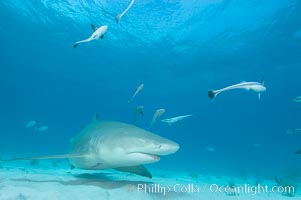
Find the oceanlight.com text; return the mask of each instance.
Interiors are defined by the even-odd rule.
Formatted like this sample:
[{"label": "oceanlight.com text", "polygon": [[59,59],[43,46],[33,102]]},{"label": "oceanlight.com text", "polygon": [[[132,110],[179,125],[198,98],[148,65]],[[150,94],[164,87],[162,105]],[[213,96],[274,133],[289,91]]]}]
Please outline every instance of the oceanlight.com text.
[{"label": "oceanlight.com text", "polygon": [[282,193],[294,195],[295,191],[295,186],[282,186],[276,185],[278,186],[263,185],[259,184],[255,185],[245,184],[237,186],[235,185],[229,186],[231,185],[209,184],[205,184],[201,185],[195,184],[175,184],[171,185],[157,184],[140,184],[134,185],[130,184],[127,189],[131,192],[146,193],[155,193],[165,195],[171,192],[178,193],[203,193],[207,192],[214,193],[224,193],[233,195],[237,195],[245,193],[245,194],[256,195],[262,193],[277,193],[284,194]]}]

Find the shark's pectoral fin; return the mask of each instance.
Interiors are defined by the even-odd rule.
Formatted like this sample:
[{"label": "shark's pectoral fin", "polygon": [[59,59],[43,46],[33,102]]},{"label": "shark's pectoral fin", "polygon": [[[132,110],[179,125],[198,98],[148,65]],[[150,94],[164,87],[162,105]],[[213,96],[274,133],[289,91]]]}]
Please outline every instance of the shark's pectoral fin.
[{"label": "shark's pectoral fin", "polygon": [[151,178],[152,178],[152,174],[148,171],[149,170],[142,165],[138,165],[140,166],[125,167],[121,167],[117,168],[114,169],[116,170],[124,172],[127,172],[135,174],[146,177]]},{"label": "shark's pectoral fin", "polygon": [[2,161],[8,161],[25,160],[36,160],[53,159],[61,159],[78,158],[87,156],[84,154],[62,154],[64,155],[59,155],[43,156],[35,157],[19,158],[15,158],[4,160]]}]

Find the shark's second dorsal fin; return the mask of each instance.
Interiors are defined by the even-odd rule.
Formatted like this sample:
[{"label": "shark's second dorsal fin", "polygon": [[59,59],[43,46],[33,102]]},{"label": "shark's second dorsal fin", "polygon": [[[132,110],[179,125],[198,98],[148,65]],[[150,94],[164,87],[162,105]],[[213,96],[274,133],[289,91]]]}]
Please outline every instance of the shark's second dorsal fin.
[{"label": "shark's second dorsal fin", "polygon": [[93,122],[98,121],[99,115],[99,114],[100,113],[96,112],[93,118]]},{"label": "shark's second dorsal fin", "polygon": [[93,24],[91,24],[92,29],[95,31],[97,30],[97,27]]}]

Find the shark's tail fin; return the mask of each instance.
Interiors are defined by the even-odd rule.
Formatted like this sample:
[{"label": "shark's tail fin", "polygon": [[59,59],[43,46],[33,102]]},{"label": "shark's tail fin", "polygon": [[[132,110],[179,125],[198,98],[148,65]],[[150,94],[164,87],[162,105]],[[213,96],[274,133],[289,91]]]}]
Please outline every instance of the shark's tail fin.
[{"label": "shark's tail fin", "polygon": [[1,161],[9,161],[26,160],[37,160],[54,159],[61,159],[76,158],[83,157],[86,155],[82,154],[65,154],[61,155],[56,155],[46,156],[32,157],[16,158],[15,158],[4,160]]},{"label": "shark's tail fin", "polygon": [[208,95],[211,100],[215,100],[214,99],[217,95],[219,93],[213,90],[209,90],[211,91],[208,91]]}]

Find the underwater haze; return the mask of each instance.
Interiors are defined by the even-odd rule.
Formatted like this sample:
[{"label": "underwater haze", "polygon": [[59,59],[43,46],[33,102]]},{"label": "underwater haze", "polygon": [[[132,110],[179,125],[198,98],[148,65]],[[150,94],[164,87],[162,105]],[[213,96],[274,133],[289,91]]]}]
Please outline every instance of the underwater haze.
[{"label": "underwater haze", "polygon": [[[236,176],[265,177],[284,176],[294,171],[297,179],[301,182],[301,155],[294,153],[301,148],[301,133],[287,134],[286,131],[293,128],[301,128],[301,103],[292,100],[301,95],[301,1],[295,0],[138,0],[120,22],[116,24],[115,17],[129,5],[129,0],[8,0],[0,2],[0,34],[1,38],[0,61],[0,89],[1,93],[0,108],[0,156],[7,158],[64,154],[68,152],[70,140],[92,121],[94,113],[99,112],[99,119],[113,120],[132,124],[136,106],[144,105],[144,117],[139,117],[135,125],[147,130],[156,109],[164,108],[166,111],[149,131],[176,142],[180,145],[179,151],[174,154],[162,157],[160,162],[146,166],[151,169],[180,171],[190,173],[211,174],[223,176]],[[218,89],[245,81],[260,82],[263,76],[266,89],[259,101],[257,92],[241,90],[228,91],[218,95],[213,101],[208,98],[208,90]],[[108,30],[103,39],[73,47],[74,42],[89,37],[93,32],[90,23],[97,26],[108,25]],[[161,122],[162,119],[189,114],[193,115],[172,125]],[[23,127],[33,119],[40,126],[47,126],[48,130],[42,131]],[[145,87],[129,104],[128,102],[135,90],[143,82]]]}]

